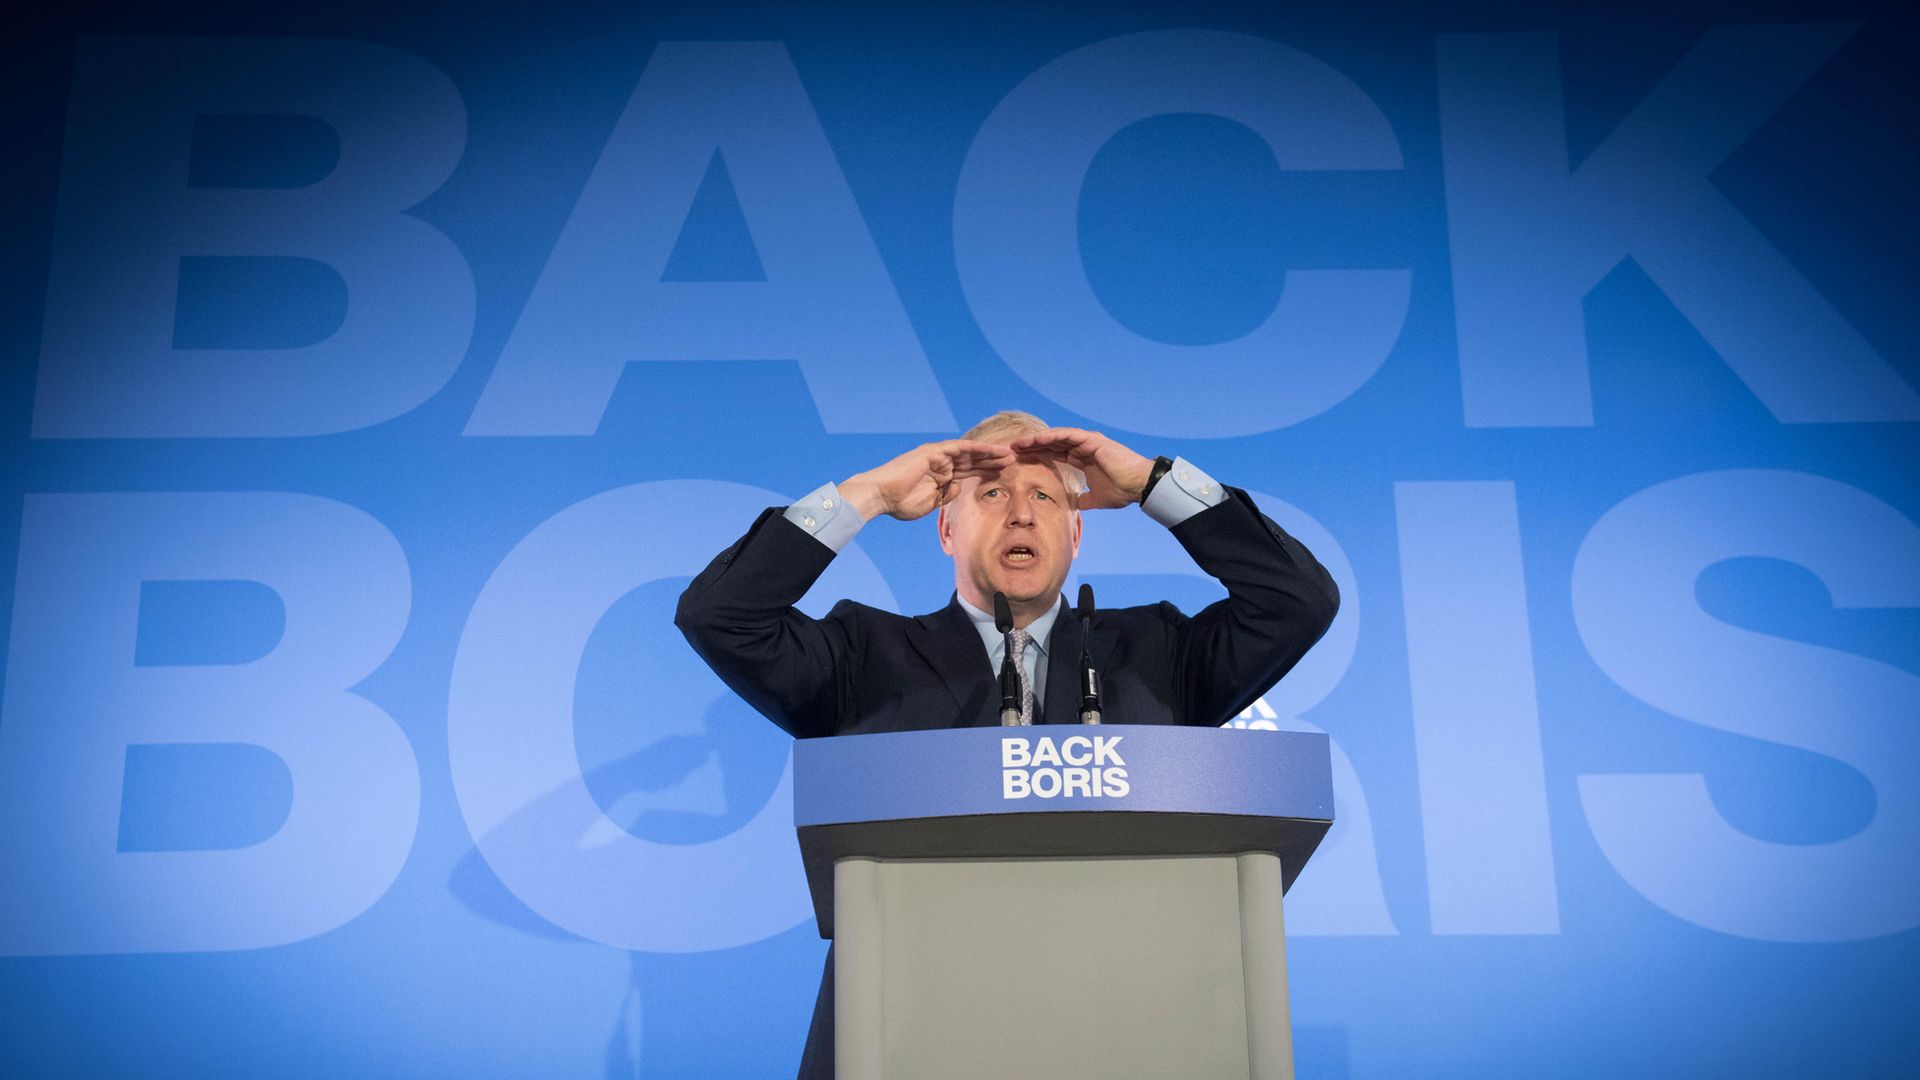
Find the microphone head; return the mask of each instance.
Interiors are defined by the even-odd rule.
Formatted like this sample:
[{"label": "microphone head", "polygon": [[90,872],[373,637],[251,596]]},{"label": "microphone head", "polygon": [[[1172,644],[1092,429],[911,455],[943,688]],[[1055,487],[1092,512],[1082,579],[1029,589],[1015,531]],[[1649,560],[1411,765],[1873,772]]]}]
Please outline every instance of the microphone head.
[{"label": "microphone head", "polygon": [[1084,623],[1090,622],[1094,609],[1093,592],[1090,585],[1082,582],[1078,591],[1077,614],[1080,619]]},{"label": "microphone head", "polygon": [[993,596],[995,620],[997,630],[1003,634],[1011,632],[1014,627],[1013,617],[1009,603],[1004,593],[996,591]]}]

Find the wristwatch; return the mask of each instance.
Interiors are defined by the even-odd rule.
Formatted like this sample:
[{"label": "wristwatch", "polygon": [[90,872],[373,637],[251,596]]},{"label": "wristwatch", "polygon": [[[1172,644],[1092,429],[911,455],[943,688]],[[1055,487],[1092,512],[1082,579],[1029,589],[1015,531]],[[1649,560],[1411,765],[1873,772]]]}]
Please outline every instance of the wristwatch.
[{"label": "wristwatch", "polygon": [[1156,484],[1173,468],[1173,460],[1163,455],[1156,458],[1142,491],[1139,501],[1143,506]]}]

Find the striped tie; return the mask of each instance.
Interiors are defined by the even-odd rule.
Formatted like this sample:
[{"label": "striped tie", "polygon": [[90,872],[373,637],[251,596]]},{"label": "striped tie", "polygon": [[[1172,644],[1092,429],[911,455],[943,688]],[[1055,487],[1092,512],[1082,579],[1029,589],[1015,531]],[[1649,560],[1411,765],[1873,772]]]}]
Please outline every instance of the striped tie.
[{"label": "striped tie", "polygon": [[1034,701],[1032,689],[1024,662],[1025,649],[1032,640],[1031,634],[1026,629],[1017,629],[1011,632],[1011,658],[1019,677],[1021,692],[1021,699],[1019,725],[1030,726],[1033,722],[1033,709]]}]

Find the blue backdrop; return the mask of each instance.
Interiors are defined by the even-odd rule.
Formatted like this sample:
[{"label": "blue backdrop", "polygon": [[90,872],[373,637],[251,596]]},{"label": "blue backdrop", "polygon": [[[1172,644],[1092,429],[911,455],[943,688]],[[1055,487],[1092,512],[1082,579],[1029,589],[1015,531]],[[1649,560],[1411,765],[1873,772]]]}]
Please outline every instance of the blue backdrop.
[{"label": "blue backdrop", "polygon": [[[1009,407],[1101,431],[1248,488],[1333,569],[1347,601],[1329,638],[1237,724],[1332,734],[1339,825],[1289,898],[1296,1032],[1303,1077],[1915,1075],[1920,1014],[1920,510],[1914,29],[1893,4],[1719,2],[1695,5],[913,5],[464,6],[96,7],[15,25],[7,70],[0,621],[0,1071],[8,1075],[776,1077],[796,1064],[821,960],[792,838],[787,739],[723,690],[669,625],[677,590],[758,511]],[[872,525],[811,595],[921,612],[945,603],[952,577],[927,521]],[[1157,525],[1112,510],[1091,515],[1078,572],[1110,604],[1217,596]]]}]

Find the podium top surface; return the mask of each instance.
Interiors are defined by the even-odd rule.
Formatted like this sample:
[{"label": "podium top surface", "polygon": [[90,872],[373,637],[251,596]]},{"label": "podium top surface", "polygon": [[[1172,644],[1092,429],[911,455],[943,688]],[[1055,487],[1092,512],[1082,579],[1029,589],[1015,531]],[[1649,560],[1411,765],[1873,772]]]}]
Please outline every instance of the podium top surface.
[{"label": "podium top surface", "polygon": [[1289,886],[1330,826],[1333,815],[1330,743],[1324,734],[1147,725],[1049,725],[1028,727],[958,728],[797,740],[793,752],[795,824],[822,937],[833,936],[833,864],[841,858],[920,859],[1143,857],[1271,852],[1282,858],[1283,888]]},{"label": "podium top surface", "polygon": [[1222,815],[1331,821],[1334,812],[1329,742],[1324,734],[1148,725],[1047,725],[1030,727],[962,728],[860,735],[797,741],[793,747],[796,827],[963,816],[1102,811]]}]

